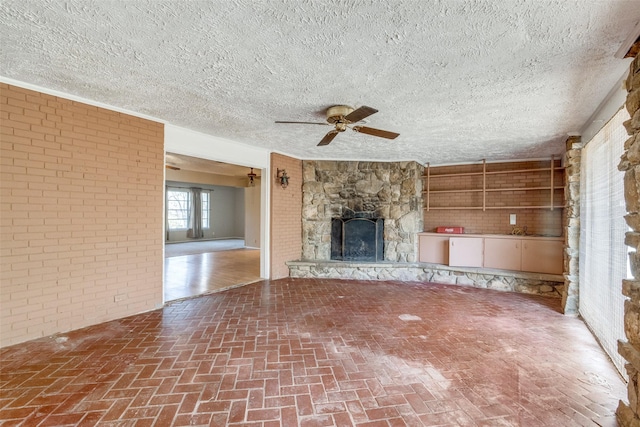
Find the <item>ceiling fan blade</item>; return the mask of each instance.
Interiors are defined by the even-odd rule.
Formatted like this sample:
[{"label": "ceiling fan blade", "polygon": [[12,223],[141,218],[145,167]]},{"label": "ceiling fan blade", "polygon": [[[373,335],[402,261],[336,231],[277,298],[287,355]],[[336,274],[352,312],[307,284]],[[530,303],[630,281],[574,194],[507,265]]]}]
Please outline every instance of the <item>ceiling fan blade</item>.
[{"label": "ceiling fan blade", "polygon": [[325,125],[329,125],[328,123],[316,122],[309,122],[291,121],[275,121],[275,123],[288,124],[310,124]]},{"label": "ceiling fan blade", "polygon": [[361,107],[353,111],[346,116],[345,115],[345,119],[352,123],[358,122],[371,115],[379,111],[375,109],[367,106],[361,106]]},{"label": "ceiling fan blade", "polygon": [[324,137],[317,145],[318,146],[323,146],[327,145],[332,142],[332,140],[336,137],[339,132],[340,131],[335,130],[331,130],[333,131],[328,132]]},{"label": "ceiling fan blade", "polygon": [[384,138],[390,139],[394,139],[400,135],[397,133],[378,129],[362,126],[354,126],[353,129],[354,131],[371,135]]}]

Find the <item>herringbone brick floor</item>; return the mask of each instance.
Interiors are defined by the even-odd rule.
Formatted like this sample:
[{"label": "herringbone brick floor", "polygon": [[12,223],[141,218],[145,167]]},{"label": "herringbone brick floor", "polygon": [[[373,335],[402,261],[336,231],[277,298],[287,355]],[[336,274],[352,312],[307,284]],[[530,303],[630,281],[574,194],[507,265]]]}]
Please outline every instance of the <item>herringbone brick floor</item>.
[{"label": "herringbone brick floor", "polygon": [[284,279],[254,283],[240,288],[173,303],[163,309],[3,349],[0,355],[0,419],[2,425],[47,426],[77,425],[126,426],[230,426],[261,427],[292,426],[615,426],[614,413],[618,400],[626,395],[623,382],[581,320],[559,314],[559,301],[526,295],[443,285],[388,282]]}]

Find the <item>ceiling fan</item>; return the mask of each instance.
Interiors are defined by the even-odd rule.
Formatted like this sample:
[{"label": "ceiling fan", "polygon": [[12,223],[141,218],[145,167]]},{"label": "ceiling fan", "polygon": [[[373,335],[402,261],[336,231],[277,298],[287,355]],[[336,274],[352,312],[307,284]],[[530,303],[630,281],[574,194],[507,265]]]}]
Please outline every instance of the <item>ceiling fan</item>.
[{"label": "ceiling fan", "polygon": [[394,139],[400,134],[387,131],[359,125],[354,126],[350,126],[379,111],[367,106],[362,106],[355,110],[351,107],[343,105],[335,105],[327,109],[326,114],[328,123],[316,122],[280,121],[274,123],[295,124],[306,124],[333,125],[335,128],[327,133],[317,145],[320,146],[328,145],[340,132],[344,132],[347,128],[351,128],[353,131],[389,139]]}]

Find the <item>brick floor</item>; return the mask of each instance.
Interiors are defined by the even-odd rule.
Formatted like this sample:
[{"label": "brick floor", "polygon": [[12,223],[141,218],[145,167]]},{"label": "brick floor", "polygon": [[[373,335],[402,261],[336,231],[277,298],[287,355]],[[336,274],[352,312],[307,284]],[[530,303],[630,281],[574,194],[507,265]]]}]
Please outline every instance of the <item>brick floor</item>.
[{"label": "brick floor", "polygon": [[2,425],[47,426],[77,425],[124,426],[237,426],[254,427],[297,426],[615,426],[613,414],[619,399],[626,395],[624,384],[581,320],[560,315],[558,300],[518,294],[434,284],[296,279],[261,282],[171,304],[163,309],[0,350],[0,421]]}]

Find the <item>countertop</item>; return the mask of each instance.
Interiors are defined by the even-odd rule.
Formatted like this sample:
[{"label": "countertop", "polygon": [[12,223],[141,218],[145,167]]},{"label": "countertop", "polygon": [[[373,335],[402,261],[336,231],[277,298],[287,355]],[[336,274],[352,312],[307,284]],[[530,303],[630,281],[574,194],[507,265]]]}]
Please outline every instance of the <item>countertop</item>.
[{"label": "countertop", "polygon": [[542,235],[532,234],[519,235],[505,234],[480,234],[464,233],[460,234],[452,233],[421,232],[420,232],[419,231],[418,235],[444,236],[453,237],[472,237],[507,238],[530,239],[536,239],[559,240],[563,240],[563,236]]}]

